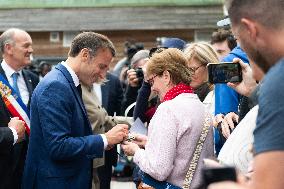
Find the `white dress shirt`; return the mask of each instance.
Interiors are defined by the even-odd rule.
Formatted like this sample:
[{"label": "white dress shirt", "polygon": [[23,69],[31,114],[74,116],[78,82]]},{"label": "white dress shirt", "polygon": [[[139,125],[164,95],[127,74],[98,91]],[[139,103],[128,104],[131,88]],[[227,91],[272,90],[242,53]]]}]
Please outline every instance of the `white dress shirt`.
[{"label": "white dress shirt", "polygon": [[[74,83],[76,87],[80,84],[78,76],[76,74],[71,67],[67,65],[67,63],[63,61],[63,62],[60,63],[65,67],[66,67],[66,68],[70,74]],[[108,142],[106,136],[104,134],[100,134],[103,140],[104,144],[104,149],[106,149],[108,145]]]},{"label": "white dress shirt", "polygon": [[[17,83],[19,90],[21,98],[25,105],[27,105],[29,101],[29,92],[24,79],[23,74],[21,69],[19,72],[18,70],[19,76],[17,80]],[[2,67],[4,71],[10,85],[13,86],[13,83],[12,74],[16,72],[13,68],[12,68],[3,60],[1,64]]]}]

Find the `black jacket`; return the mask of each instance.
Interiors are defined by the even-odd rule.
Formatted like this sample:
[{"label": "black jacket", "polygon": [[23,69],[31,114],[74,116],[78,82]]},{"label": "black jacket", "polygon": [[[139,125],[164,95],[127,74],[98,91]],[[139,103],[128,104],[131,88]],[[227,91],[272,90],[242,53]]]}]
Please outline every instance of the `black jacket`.
[{"label": "black jacket", "polygon": [[[28,144],[28,141],[26,140],[20,143],[13,145],[14,140],[12,132],[7,126],[11,116],[4,103],[1,97],[0,99],[0,139],[1,145],[0,143],[1,148],[0,155],[0,189],[19,189],[21,184],[22,176]],[[32,93],[39,81],[38,76],[31,72],[27,70],[23,70],[23,75],[27,88],[29,92],[30,96],[28,107],[29,108],[30,101]],[[4,70],[0,65],[0,74],[7,79]]]}]

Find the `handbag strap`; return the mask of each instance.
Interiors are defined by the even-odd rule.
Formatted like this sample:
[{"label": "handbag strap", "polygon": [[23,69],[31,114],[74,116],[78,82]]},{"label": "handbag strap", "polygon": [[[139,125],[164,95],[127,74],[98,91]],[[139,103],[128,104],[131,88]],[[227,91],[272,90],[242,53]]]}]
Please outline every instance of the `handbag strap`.
[{"label": "handbag strap", "polygon": [[195,149],[192,160],[191,160],[189,168],[185,177],[185,178],[182,189],[189,189],[192,182],[193,177],[197,167],[198,163],[202,150],[204,143],[210,128],[211,118],[212,117],[208,114],[205,119],[201,134],[196,146]]},{"label": "handbag strap", "polygon": [[126,108],[125,113],[125,117],[127,117],[129,112],[136,104],[136,102],[135,102],[131,104]]}]

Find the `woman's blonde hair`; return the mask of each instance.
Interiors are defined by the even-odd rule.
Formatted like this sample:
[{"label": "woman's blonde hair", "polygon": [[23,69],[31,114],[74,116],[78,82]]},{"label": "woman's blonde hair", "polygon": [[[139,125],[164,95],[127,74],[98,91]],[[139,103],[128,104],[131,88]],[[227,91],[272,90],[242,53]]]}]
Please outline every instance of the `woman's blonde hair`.
[{"label": "woman's blonde hair", "polygon": [[189,64],[192,59],[194,59],[198,61],[203,65],[205,66],[209,63],[217,63],[219,62],[218,57],[216,52],[210,44],[206,42],[197,42],[189,45],[184,51],[185,56]]},{"label": "woman's blonde hair", "polygon": [[158,75],[159,76],[163,75],[163,71],[167,71],[170,73],[171,77],[171,82],[175,85],[182,83],[189,85],[191,81],[191,73],[187,65],[187,61],[182,51],[179,50],[174,48],[168,48],[170,49],[166,49],[161,52],[153,54],[148,63],[146,70],[146,72],[148,76],[152,74]]}]

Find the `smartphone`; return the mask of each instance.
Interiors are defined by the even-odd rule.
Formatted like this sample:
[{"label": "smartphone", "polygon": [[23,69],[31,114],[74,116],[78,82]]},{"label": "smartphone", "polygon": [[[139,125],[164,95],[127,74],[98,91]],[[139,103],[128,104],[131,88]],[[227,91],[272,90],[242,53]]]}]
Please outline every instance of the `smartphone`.
[{"label": "smartphone", "polygon": [[206,187],[210,184],[215,182],[226,181],[235,181],[237,180],[236,171],[234,167],[216,167],[214,168],[205,168],[202,170],[204,182],[204,184]]},{"label": "smartphone", "polygon": [[222,62],[217,64],[215,63],[210,63],[207,65],[208,69],[208,78],[209,82],[213,84],[218,83],[237,82],[241,82],[242,80],[242,72],[241,67],[239,63],[226,62]]}]

